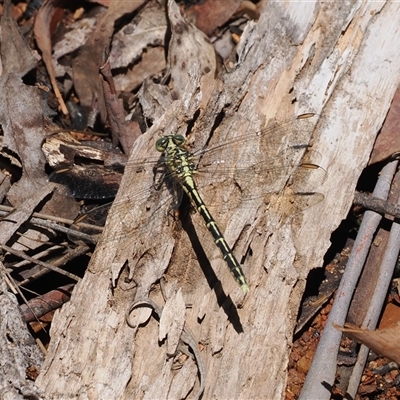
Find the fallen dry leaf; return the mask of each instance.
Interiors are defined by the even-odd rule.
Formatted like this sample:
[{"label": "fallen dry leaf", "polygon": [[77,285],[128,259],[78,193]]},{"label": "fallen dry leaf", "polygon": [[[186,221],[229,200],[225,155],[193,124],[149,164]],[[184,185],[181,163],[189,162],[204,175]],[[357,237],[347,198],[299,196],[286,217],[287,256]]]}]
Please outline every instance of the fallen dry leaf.
[{"label": "fallen dry leaf", "polygon": [[360,328],[347,324],[343,327],[335,325],[336,328],[345,333],[355,340],[363,344],[378,354],[382,355],[394,361],[398,364],[400,364],[400,326],[372,331]]},{"label": "fallen dry leaf", "polygon": [[114,0],[110,5],[109,9],[99,18],[95,29],[85,44],[80,50],[78,55],[73,61],[73,74],[74,86],[80,100],[81,105],[90,111],[95,101],[98,105],[101,122],[106,120],[106,112],[101,82],[99,76],[99,69],[102,63],[103,57],[105,52],[109,51],[110,43],[114,29],[114,22],[126,14],[131,13],[148,0],[144,0],[129,2],[121,0]]},{"label": "fallen dry leaf", "polygon": [[211,35],[216,28],[225,24],[233,15],[238,9],[243,0],[231,0],[227,1],[215,0],[206,0],[185,9],[185,13],[190,21],[191,21],[202,31],[207,35]]},{"label": "fallen dry leaf", "polygon": [[11,0],[5,0],[3,8],[3,14],[1,17],[1,45],[0,49],[1,53],[0,75],[5,75],[12,73],[22,77],[37,65],[37,60],[33,57],[32,52],[19,30],[16,22],[11,13]]}]

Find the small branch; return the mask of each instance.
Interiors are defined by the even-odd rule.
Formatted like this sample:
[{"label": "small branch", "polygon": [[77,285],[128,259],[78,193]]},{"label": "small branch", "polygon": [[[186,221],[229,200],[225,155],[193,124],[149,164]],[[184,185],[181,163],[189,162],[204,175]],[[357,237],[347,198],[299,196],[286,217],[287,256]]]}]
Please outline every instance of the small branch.
[{"label": "small branch", "polygon": [[400,207],[391,203],[387,202],[386,200],[380,199],[371,195],[359,192],[356,192],[353,200],[354,204],[360,205],[368,209],[380,214],[388,214],[396,218],[400,218]]},{"label": "small branch", "polygon": [[68,277],[78,282],[81,278],[76,275],[71,273],[67,271],[65,271],[48,263],[41,261],[29,256],[23,252],[21,251],[16,250],[8,246],[4,245],[0,245],[0,248],[7,252],[8,252],[16,256],[29,261],[35,264],[39,265],[52,271]]}]

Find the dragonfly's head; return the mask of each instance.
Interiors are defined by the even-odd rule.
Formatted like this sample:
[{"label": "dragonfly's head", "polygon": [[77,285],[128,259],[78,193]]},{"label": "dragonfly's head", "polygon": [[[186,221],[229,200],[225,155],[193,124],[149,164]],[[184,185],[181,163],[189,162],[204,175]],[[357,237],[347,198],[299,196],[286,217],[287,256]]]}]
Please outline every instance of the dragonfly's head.
[{"label": "dragonfly's head", "polygon": [[185,141],[185,137],[179,134],[175,134],[177,135],[172,135],[164,136],[157,140],[156,145],[156,150],[162,153],[166,151],[168,147],[178,147],[182,146]]}]

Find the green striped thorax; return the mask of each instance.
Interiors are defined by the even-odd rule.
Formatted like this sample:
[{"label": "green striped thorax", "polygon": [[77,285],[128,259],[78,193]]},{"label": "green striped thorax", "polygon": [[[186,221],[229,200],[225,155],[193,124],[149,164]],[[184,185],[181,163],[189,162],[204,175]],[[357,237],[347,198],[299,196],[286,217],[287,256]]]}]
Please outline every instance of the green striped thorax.
[{"label": "green striped thorax", "polygon": [[164,154],[165,158],[164,162],[175,177],[181,181],[189,177],[196,172],[195,170],[195,166],[191,160],[191,155],[183,146],[186,140],[184,136],[178,134],[172,135],[164,136],[157,140],[156,145],[156,150]]}]

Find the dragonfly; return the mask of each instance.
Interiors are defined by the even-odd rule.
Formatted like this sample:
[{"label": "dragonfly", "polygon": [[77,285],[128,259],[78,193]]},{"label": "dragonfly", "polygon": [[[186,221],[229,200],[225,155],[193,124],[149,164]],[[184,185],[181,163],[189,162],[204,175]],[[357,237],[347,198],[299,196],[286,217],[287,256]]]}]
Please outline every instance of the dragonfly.
[{"label": "dragonfly", "polygon": [[[139,174],[146,171],[153,175],[153,179],[131,194],[113,205],[114,213],[127,214],[132,204],[146,203],[146,219],[141,225],[130,230],[129,235],[139,235],[142,229],[151,230],[151,220],[158,217],[165,209],[178,208],[184,193],[201,216],[233,277],[246,294],[250,289],[242,268],[209,209],[218,206],[218,201],[214,200],[212,205],[204,203],[202,194],[212,182],[227,182],[239,188],[245,204],[250,204],[254,200],[275,192],[282,192],[282,188],[290,184],[292,191],[291,195],[299,210],[317,203],[324,197],[313,190],[323,182],[326,172],[319,164],[320,154],[311,150],[309,145],[311,132],[318,118],[317,114],[307,113],[283,123],[274,123],[257,132],[247,134],[231,139],[226,139],[216,144],[191,151],[185,137],[179,134],[162,136],[156,141],[155,148],[160,154],[156,157],[130,161],[124,170],[132,169]],[[162,203],[152,205],[153,199]],[[107,240],[119,240],[121,236]],[[240,152],[239,159],[235,153]]]}]

